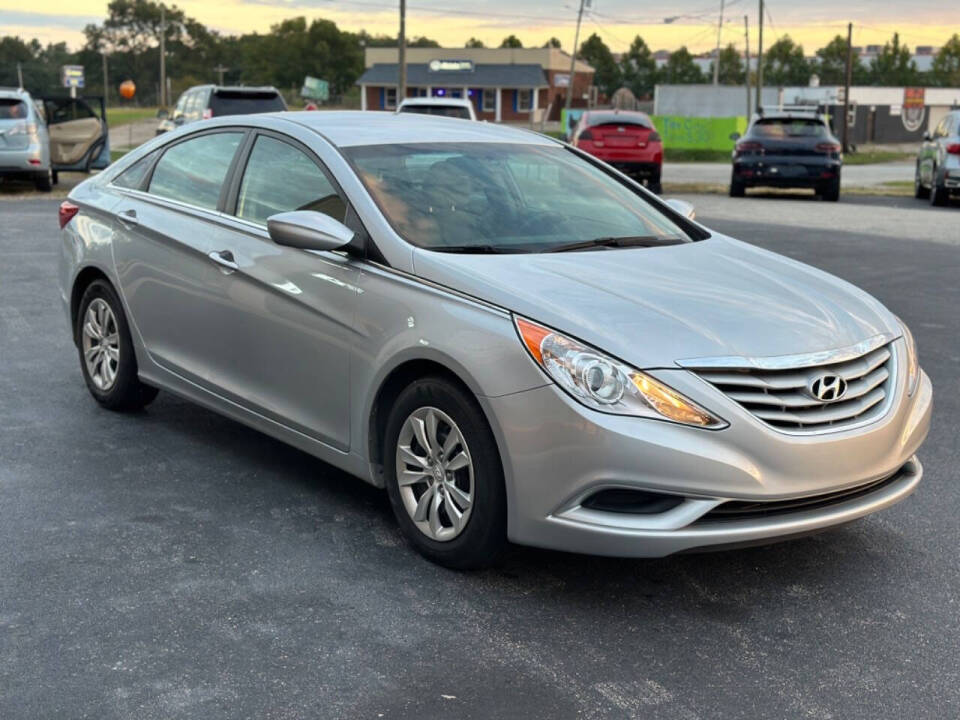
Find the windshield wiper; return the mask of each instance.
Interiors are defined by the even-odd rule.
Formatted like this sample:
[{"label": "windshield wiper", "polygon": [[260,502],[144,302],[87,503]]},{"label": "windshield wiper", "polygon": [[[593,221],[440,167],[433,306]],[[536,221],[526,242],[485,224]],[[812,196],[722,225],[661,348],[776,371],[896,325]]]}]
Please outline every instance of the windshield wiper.
[{"label": "windshield wiper", "polygon": [[433,246],[426,249],[438,252],[472,254],[506,254],[523,252],[523,250],[500,246],[495,246],[487,244],[479,244],[475,245],[455,245]]},{"label": "windshield wiper", "polygon": [[680,238],[653,236],[623,236],[619,237],[602,237],[560,245],[550,249],[546,252],[560,252],[575,251],[600,247],[613,247],[617,248],[636,247],[651,247],[671,245],[683,242]]}]

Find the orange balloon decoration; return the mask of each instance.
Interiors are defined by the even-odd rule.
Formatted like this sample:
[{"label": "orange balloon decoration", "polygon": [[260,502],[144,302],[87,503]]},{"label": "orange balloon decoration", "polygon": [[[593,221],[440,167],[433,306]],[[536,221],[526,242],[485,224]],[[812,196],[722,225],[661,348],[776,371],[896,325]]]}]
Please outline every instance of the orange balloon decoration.
[{"label": "orange balloon decoration", "polygon": [[135,83],[131,80],[125,80],[120,84],[119,89],[120,94],[123,98],[128,100],[133,98],[136,90]]}]

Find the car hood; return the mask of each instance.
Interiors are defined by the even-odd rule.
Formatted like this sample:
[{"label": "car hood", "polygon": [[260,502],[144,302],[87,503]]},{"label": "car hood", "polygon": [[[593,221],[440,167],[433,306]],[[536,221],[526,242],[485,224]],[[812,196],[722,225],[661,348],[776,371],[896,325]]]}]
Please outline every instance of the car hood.
[{"label": "car hood", "polygon": [[845,281],[788,258],[717,234],[707,240],[666,247],[617,249],[566,253],[483,255],[439,253],[418,249],[414,258],[415,272],[421,277],[507,309],[571,335],[636,366],[646,368],[674,366],[677,360],[727,356],[766,357],[839,349],[883,333],[901,334],[895,317],[875,299]]}]

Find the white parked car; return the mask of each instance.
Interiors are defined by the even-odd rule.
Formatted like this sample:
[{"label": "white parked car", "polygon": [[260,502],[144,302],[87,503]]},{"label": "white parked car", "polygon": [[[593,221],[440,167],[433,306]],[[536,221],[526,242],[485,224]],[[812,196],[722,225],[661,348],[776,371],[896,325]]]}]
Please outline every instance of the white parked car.
[{"label": "white parked car", "polygon": [[440,97],[419,97],[404,99],[397,109],[396,113],[410,113],[443,116],[476,121],[477,119],[473,103],[469,99]]}]

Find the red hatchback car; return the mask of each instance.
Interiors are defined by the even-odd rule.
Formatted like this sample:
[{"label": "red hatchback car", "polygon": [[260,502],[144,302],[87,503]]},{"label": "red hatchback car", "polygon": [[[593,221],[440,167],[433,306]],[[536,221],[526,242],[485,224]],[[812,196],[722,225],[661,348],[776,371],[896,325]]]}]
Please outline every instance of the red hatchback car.
[{"label": "red hatchback car", "polygon": [[652,192],[660,193],[663,156],[662,140],[651,119],[646,113],[634,111],[606,110],[594,110],[583,113],[577,125],[570,143],[575,146],[613,166],[636,180],[643,181]]}]

